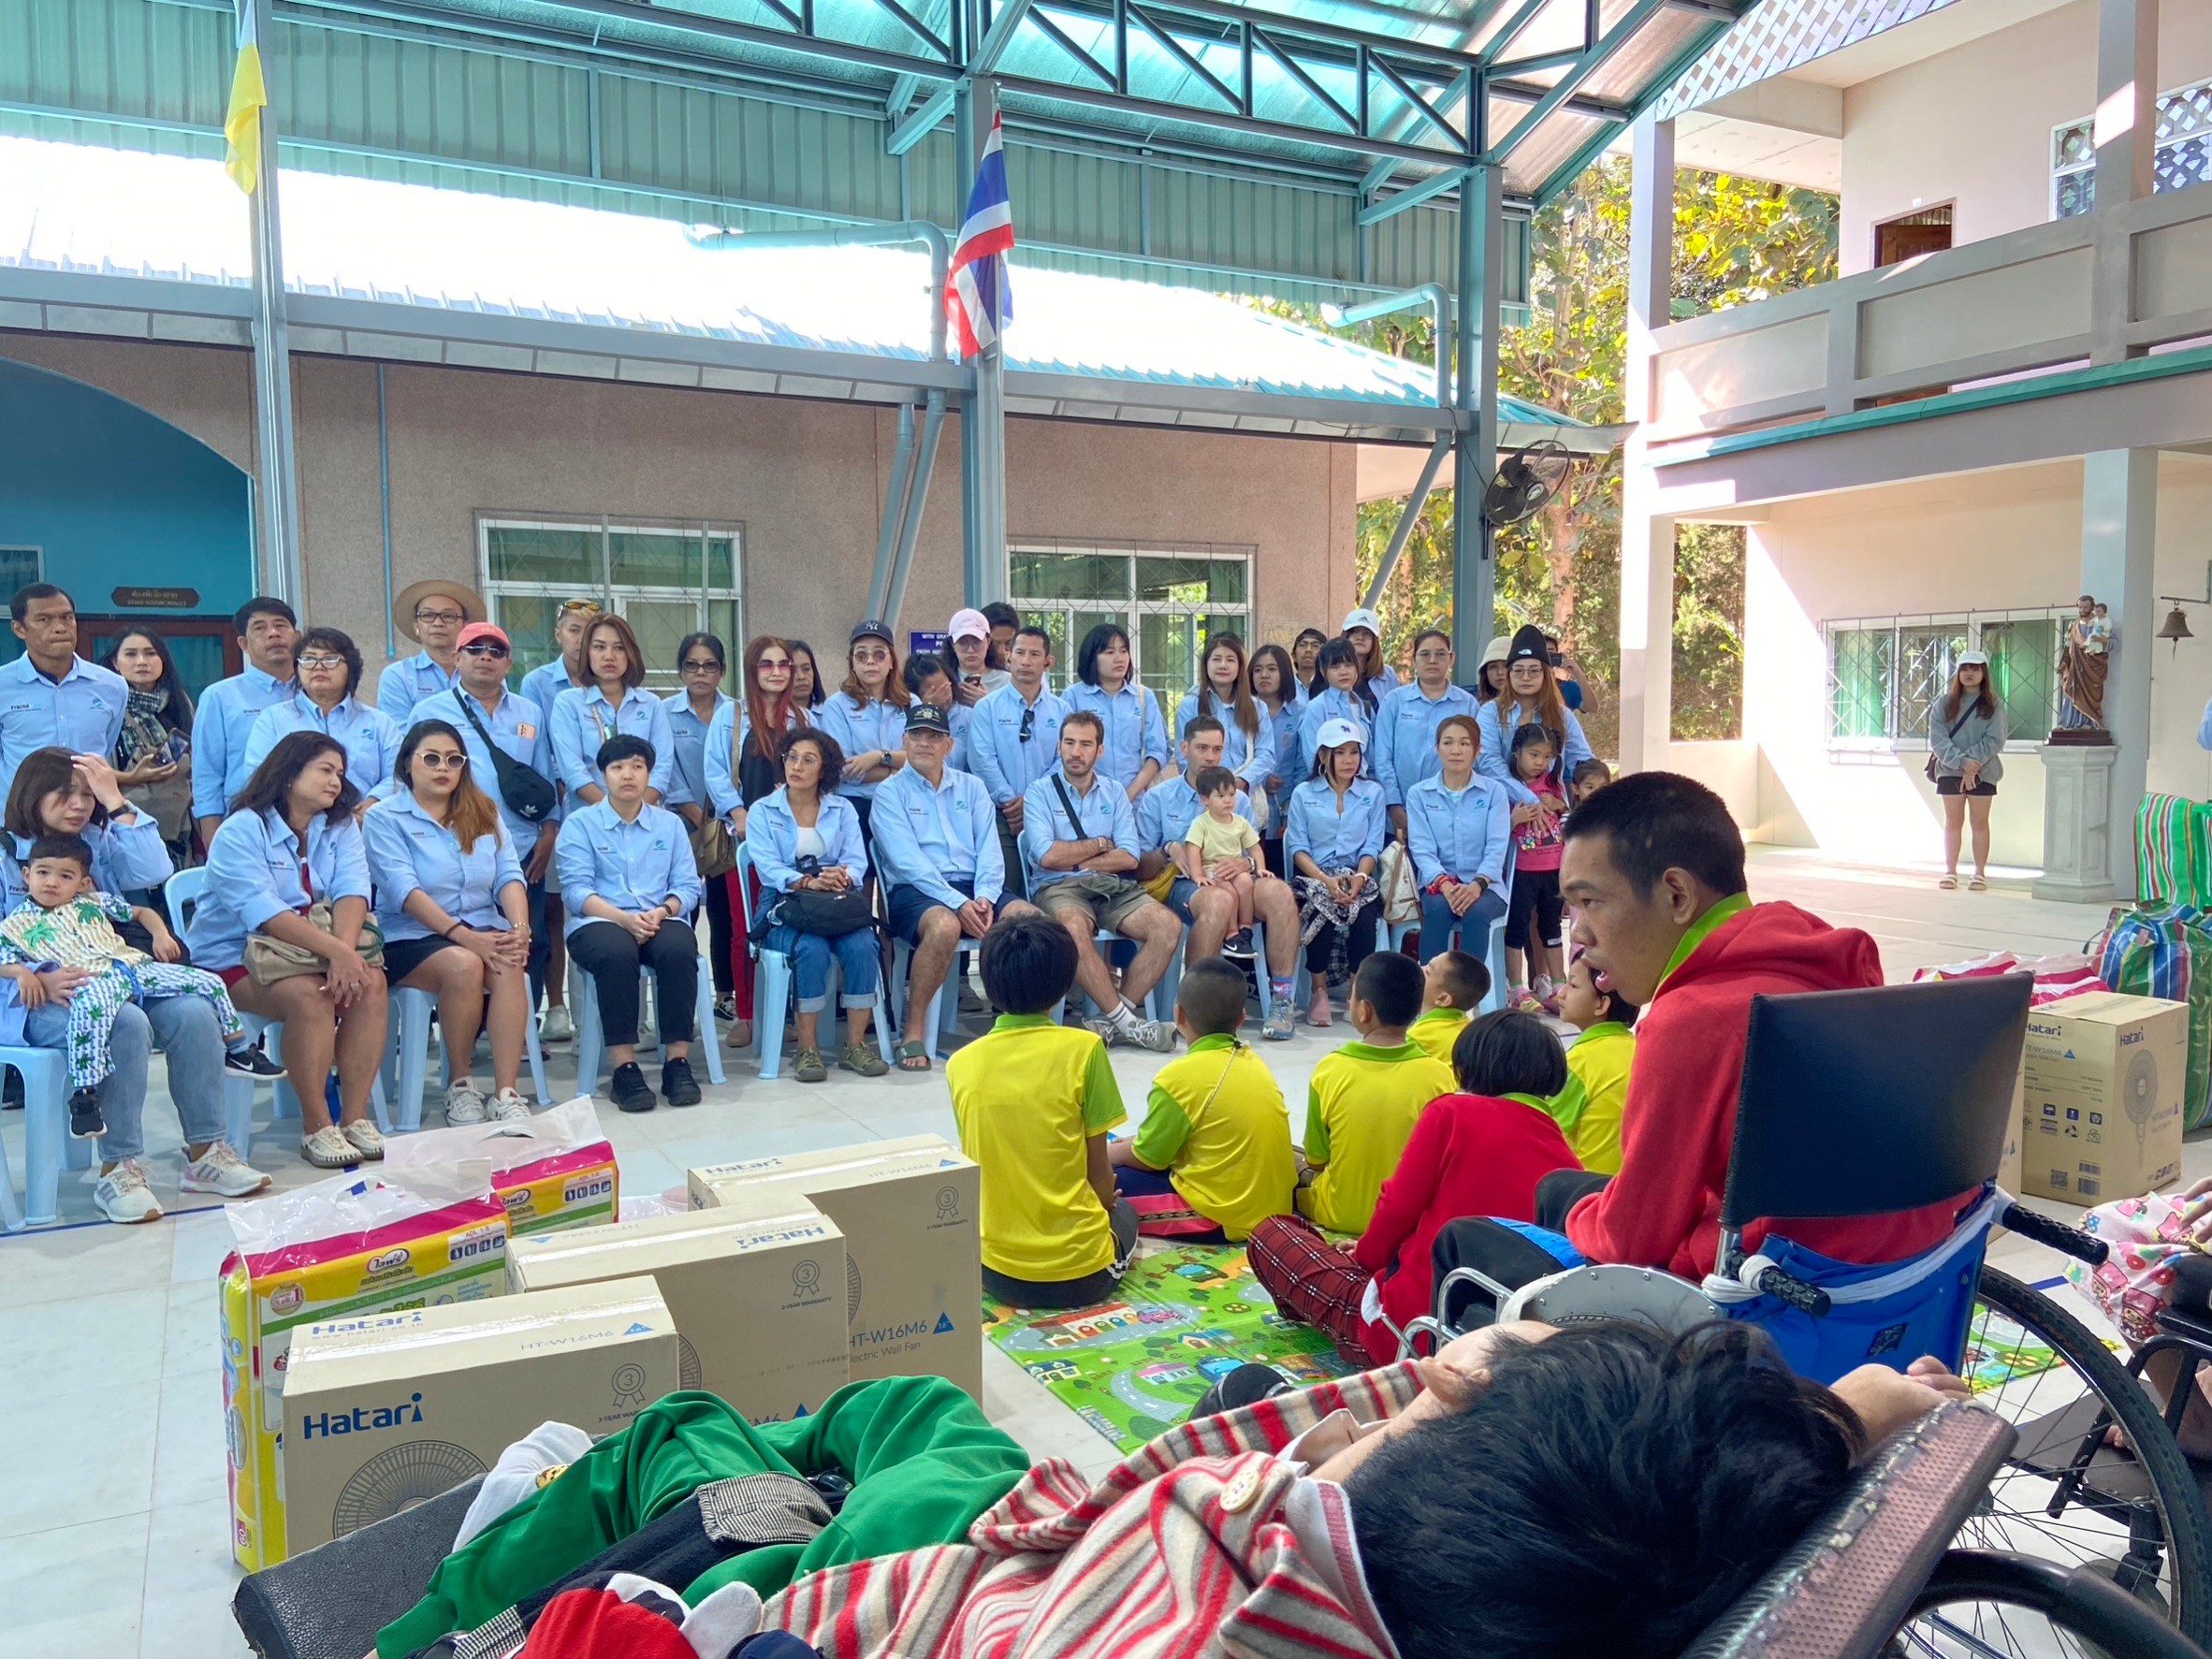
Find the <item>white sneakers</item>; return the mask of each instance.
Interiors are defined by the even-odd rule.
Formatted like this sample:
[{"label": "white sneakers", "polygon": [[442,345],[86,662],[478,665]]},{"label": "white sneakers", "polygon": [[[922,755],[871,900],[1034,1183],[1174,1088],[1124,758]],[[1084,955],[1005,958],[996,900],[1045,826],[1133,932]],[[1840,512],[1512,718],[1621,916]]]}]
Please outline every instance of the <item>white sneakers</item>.
[{"label": "white sneakers", "polygon": [[333,1170],[345,1168],[359,1161],[359,1156],[343,1132],[334,1125],[327,1125],[303,1138],[300,1150],[303,1159],[314,1167]]},{"label": "white sneakers", "polygon": [[457,1127],[480,1125],[487,1121],[488,1113],[486,1097],[467,1079],[449,1085],[446,1091],[445,1115],[448,1124]]},{"label": "white sneakers", "polygon": [[139,1159],[122,1159],[113,1170],[99,1179],[94,1188],[94,1200],[109,1221],[121,1224],[139,1224],[158,1219],[164,1213],[153,1194]]},{"label": "white sneakers", "polygon": [[542,1043],[560,1043],[572,1041],[575,1035],[573,1018],[565,1005],[548,1008],[540,1024],[540,1039]]},{"label": "white sneakers", "polygon": [[490,1102],[489,1112],[492,1121],[502,1123],[517,1123],[529,1121],[532,1115],[532,1109],[527,1099],[516,1088],[508,1087],[500,1090]]},{"label": "white sneakers", "polygon": [[226,1142],[218,1141],[210,1145],[200,1157],[188,1163],[180,1184],[182,1190],[211,1193],[229,1198],[240,1198],[262,1190],[272,1185],[272,1177],[246,1163]]}]

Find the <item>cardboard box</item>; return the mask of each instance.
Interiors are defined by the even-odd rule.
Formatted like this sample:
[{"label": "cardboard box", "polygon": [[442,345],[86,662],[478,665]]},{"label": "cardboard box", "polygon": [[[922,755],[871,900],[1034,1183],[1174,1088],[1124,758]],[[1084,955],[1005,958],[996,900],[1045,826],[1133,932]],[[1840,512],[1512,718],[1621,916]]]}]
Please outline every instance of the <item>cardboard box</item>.
[{"label": "cardboard box", "polygon": [[506,1215],[489,1186],[488,1165],[478,1160],[434,1169],[342,1176],[227,1208],[240,1248],[223,1263],[220,1299],[226,1462],[234,1558],[248,1572],[280,1563],[289,1554],[283,1493],[283,1400],[294,1335],[318,1321],[387,1310],[472,1303],[505,1294]]},{"label": "cardboard box", "polygon": [[507,1210],[512,1234],[519,1237],[551,1230],[595,1225],[614,1219],[618,1208],[618,1178],[614,1150],[601,1131],[591,1099],[583,1096],[536,1113],[525,1122],[492,1122],[395,1136],[388,1142],[385,1164],[396,1170],[479,1158],[490,1160],[493,1187]]},{"label": "cardboard box", "polygon": [[296,1553],[387,1517],[488,1469],[505,1448],[548,1419],[571,1423],[596,1437],[626,1428],[643,1407],[676,1389],[680,1360],[676,1325],[652,1279],[638,1277],[504,1297],[492,1306],[459,1305],[364,1315],[311,1326],[295,1342],[284,1402],[284,1490],[290,1548]]},{"label": "cardboard box", "polygon": [[843,1236],[829,1218],[805,1200],[793,1200],[777,1215],[724,1209],[638,1219],[515,1240],[509,1249],[508,1282],[511,1291],[525,1292],[641,1274],[653,1277],[678,1327],[682,1389],[707,1389],[756,1423],[788,1419],[814,1410],[847,1381],[846,1253]]},{"label": "cardboard box", "polygon": [[982,1400],[982,1346],[978,1167],[938,1137],[921,1136],[808,1154],[765,1157],[695,1168],[687,1172],[691,1202],[695,1209],[735,1208],[764,1215],[796,1196],[814,1203],[835,1222],[845,1239],[851,1377],[855,1381],[892,1375],[941,1375]]},{"label": "cardboard box", "polygon": [[2022,1177],[2027,1193],[2085,1205],[2137,1195],[2173,1183],[2179,1175],[2189,1028],[2185,1003],[2098,991],[2057,1001],[2030,1011],[2023,1071],[2026,1116]]}]

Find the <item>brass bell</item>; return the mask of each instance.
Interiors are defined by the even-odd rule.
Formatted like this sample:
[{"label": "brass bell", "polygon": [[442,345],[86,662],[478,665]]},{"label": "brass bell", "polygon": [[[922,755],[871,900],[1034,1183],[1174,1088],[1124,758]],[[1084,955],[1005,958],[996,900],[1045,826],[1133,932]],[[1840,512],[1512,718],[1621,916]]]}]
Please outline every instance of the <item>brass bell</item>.
[{"label": "brass bell", "polygon": [[2193,637],[2182,607],[2176,604],[2169,612],[2157,634],[2158,639],[2173,642],[2176,656],[2179,642]]}]

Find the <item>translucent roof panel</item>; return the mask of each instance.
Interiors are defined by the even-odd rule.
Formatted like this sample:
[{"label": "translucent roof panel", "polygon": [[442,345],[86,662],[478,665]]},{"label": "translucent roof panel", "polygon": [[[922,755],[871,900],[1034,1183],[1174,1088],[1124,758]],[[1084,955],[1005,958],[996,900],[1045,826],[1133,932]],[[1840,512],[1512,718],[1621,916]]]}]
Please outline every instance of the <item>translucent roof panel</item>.
[{"label": "translucent roof panel", "polygon": [[[391,182],[287,170],[281,177],[287,285],[295,293],[917,360],[929,352],[928,262],[925,254],[883,248],[707,249],[694,245],[681,226],[664,220]],[[1385,355],[1202,291],[1026,267],[1014,275],[1016,318],[1006,338],[1010,370],[1411,407],[1433,404],[1433,369]],[[218,162],[0,137],[0,266],[236,286],[251,285],[247,207]],[[1518,400],[1503,400],[1505,421],[1566,427],[1578,423]]]}]

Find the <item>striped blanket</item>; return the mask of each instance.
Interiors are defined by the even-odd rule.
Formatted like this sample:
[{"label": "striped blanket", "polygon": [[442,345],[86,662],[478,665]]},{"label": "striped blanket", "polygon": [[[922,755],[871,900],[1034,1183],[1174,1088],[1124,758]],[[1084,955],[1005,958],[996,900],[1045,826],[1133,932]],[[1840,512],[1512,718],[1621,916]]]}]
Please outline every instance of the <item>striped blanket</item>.
[{"label": "striped blanket", "polygon": [[2203,909],[2212,906],[2212,808],[2187,797],[2168,794],[2146,794],[2136,812],[2135,837],[2138,902],[2147,907],[2184,904]]}]

